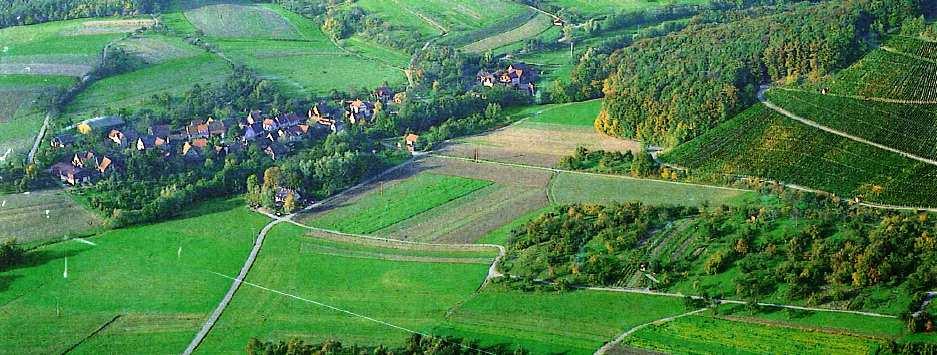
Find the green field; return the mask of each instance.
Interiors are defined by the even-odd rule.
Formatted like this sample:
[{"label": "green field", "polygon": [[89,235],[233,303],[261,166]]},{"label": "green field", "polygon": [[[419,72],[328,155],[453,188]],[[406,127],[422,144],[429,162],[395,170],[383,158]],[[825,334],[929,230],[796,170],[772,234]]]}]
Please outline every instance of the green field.
[{"label": "green field", "polygon": [[512,1],[496,0],[360,0],[355,3],[370,13],[376,14],[386,21],[399,27],[413,29],[425,35],[437,35],[443,33],[465,32],[482,29],[519,15],[526,11],[525,7]]},{"label": "green field", "polygon": [[850,336],[795,329],[729,321],[701,316],[689,316],[659,325],[653,325],[639,330],[626,339],[624,343],[629,346],[668,353],[706,353],[761,354],[767,353],[788,354],[866,354],[873,353],[882,345],[873,340]]},{"label": "green field", "polygon": [[[360,247],[353,244],[327,243],[304,235],[305,229],[293,225],[286,224],[275,227],[268,236],[263,251],[246,281],[416,331],[428,332],[443,321],[448,308],[469,297],[485,278],[488,264],[445,262],[441,260],[422,259],[418,262],[399,249],[372,250],[372,255],[362,256],[358,251]],[[400,346],[410,334],[402,330],[244,284],[199,350],[205,354],[242,352],[251,336],[266,340],[302,339],[308,342],[318,342],[334,338],[345,344],[374,345],[381,344]],[[491,252],[483,252],[477,257],[491,257]],[[421,252],[424,257],[434,255],[429,252]]]},{"label": "green field", "polygon": [[175,59],[127,73],[109,77],[95,82],[79,94],[66,109],[67,113],[71,114],[75,120],[87,119],[96,114],[101,114],[106,107],[117,108],[138,107],[155,94],[167,93],[176,95],[181,94],[195,85],[204,85],[220,82],[231,72],[231,67],[223,60],[214,54],[204,53],[194,57]]},{"label": "green field", "polygon": [[243,4],[215,4],[198,7],[185,11],[185,17],[193,25],[209,37],[267,39],[301,39],[299,32],[285,19],[276,12],[264,6]]},{"label": "green field", "polygon": [[908,334],[902,319],[873,317],[843,313],[795,311],[764,307],[752,315],[745,305],[720,305],[720,315],[731,320],[740,320],[746,322],[760,322],[765,324],[792,327],[807,327],[813,329],[820,329],[828,331],[837,331],[859,336],[882,338],[898,338]]},{"label": "green field", "polygon": [[365,234],[374,232],[410,218],[490,185],[490,181],[478,180],[460,177],[424,173],[379,191],[373,191],[350,204],[338,207],[315,216],[308,221],[312,226],[349,233]]},{"label": "green field", "polygon": [[520,113],[517,115],[527,115],[531,118],[524,122],[535,123],[559,124],[562,125],[586,127],[594,127],[594,122],[600,111],[602,106],[602,99],[580,102],[535,106]]},{"label": "green field", "polygon": [[549,206],[525,214],[511,222],[500,227],[488,233],[477,241],[477,243],[484,244],[506,245],[513,231],[524,226],[528,222],[540,216],[544,213],[554,208],[554,206]]},{"label": "green field", "polygon": [[924,59],[911,55],[891,52],[881,49],[876,49],[848,68],[841,71],[832,78],[818,84],[829,89],[830,94],[858,96],[862,97],[931,102],[937,102],[937,61],[930,59]]},{"label": "green field", "polygon": [[[207,203],[189,212],[189,217],[151,225],[108,231],[89,239],[95,246],[75,241],[63,242],[36,249],[26,265],[0,273],[0,310],[4,315],[0,320],[0,345],[21,353],[61,353],[72,345],[82,342],[74,351],[80,353],[128,353],[132,352],[175,353],[183,350],[230,285],[230,281],[211,273],[235,274],[239,270],[256,234],[268,219],[247,210],[239,199]],[[88,336],[116,317],[115,321],[93,337]],[[63,277],[67,257],[68,267],[67,278]]]},{"label": "green field", "polygon": [[937,168],[861,143],[828,133],[786,118],[761,105],[757,105],[699,137],[674,149],[660,157],[665,161],[689,168],[691,177],[708,181],[727,181],[738,175],[755,176],[826,191],[848,198],[863,196],[865,200],[898,205],[934,206],[933,196],[937,195],[937,185],[927,182],[937,177]]},{"label": "green field", "polygon": [[632,179],[610,176],[598,176],[574,173],[560,173],[555,176],[551,183],[549,188],[551,199],[555,204],[588,203],[604,203],[639,201],[647,204],[660,205],[674,205],[699,206],[705,203],[712,205],[729,204],[754,194],[745,191],[708,186],[669,183],[662,181],[642,179]]},{"label": "green field", "polygon": [[480,53],[502,47],[531,38],[536,37],[553,26],[553,18],[547,15],[538,12],[534,17],[520,26],[505,32],[501,32],[497,34],[466,45],[462,49],[469,52]]},{"label": "green field", "polygon": [[591,354],[603,344],[626,330],[643,323],[685,312],[682,299],[597,291],[553,292],[526,292],[514,291],[493,285],[455,309],[444,326],[437,329],[438,333],[453,335],[471,339],[479,339],[483,345],[507,343],[512,343],[525,348],[536,354],[552,353]]},{"label": "green field", "polygon": [[669,1],[647,0],[546,0],[542,2],[547,5],[551,5],[572,10],[590,16],[596,16],[620,12],[626,12],[642,10],[647,10],[661,7],[665,5],[674,4],[706,4],[709,0],[673,0]]},{"label": "green field", "polygon": [[153,34],[146,34],[148,35],[136,36],[122,40],[117,42],[117,46],[140,58],[145,62],[151,64],[161,63],[167,61],[175,59],[193,57],[205,52],[203,50],[187,43],[182,38]]},{"label": "green field", "polygon": [[30,244],[36,242],[59,239],[64,237],[89,234],[101,228],[103,224],[103,220],[94,214],[76,203],[62,190],[34,191],[28,194],[20,194],[0,195],[0,221],[0,239],[15,238],[20,243]]},{"label": "green field", "polygon": [[0,162],[17,159],[20,153],[25,153],[32,145],[46,114],[37,108],[34,101],[47,89],[65,89],[75,84],[76,80],[72,77],[65,76],[29,75],[0,75]]}]

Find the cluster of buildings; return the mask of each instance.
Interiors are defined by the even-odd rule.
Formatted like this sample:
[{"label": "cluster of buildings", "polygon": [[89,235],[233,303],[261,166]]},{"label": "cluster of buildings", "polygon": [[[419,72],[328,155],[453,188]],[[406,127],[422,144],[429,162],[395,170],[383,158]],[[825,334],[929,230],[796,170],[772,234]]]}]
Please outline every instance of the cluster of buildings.
[{"label": "cluster of buildings", "polygon": [[[54,164],[48,171],[55,177],[71,185],[88,183],[113,171],[121,170],[123,166],[122,154],[128,150],[145,151],[156,151],[164,157],[178,156],[187,162],[200,162],[211,156],[221,156],[242,150],[251,145],[255,145],[273,160],[279,160],[290,154],[292,147],[301,142],[344,130],[346,124],[364,125],[372,122],[376,112],[377,102],[387,105],[391,102],[401,103],[404,99],[403,94],[396,94],[387,87],[381,87],[373,95],[376,101],[352,100],[342,102],[342,108],[334,108],[323,102],[313,105],[304,117],[293,112],[271,115],[256,110],[248,112],[245,118],[194,120],[182,127],[173,127],[167,124],[155,124],[148,127],[145,132],[139,132],[118,117],[111,116],[94,118],[83,122],[75,128],[83,135],[101,135],[105,143],[113,146],[100,152],[90,151],[76,153],[68,159]],[[66,132],[53,138],[50,143],[54,149],[65,149],[75,144],[77,140],[75,135]]]},{"label": "cluster of buildings", "polygon": [[513,63],[505,69],[492,72],[482,69],[476,74],[476,79],[479,84],[486,87],[493,87],[497,85],[514,88],[516,90],[526,90],[529,95],[533,95],[537,92],[535,82],[539,79],[539,75],[535,69],[523,63]]}]

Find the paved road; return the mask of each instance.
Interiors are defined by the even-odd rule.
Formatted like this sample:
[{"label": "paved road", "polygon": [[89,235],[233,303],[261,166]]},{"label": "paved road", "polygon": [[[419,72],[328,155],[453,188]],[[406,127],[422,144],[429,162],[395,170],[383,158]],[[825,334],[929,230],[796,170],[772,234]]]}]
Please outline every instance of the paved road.
[{"label": "paved road", "polygon": [[758,93],[758,99],[767,107],[789,118],[804,124],[854,141],[873,146],[877,148],[898,154],[908,158],[932,165],[937,166],[937,161],[925,158],[874,142],[822,125],[814,121],[800,117],[772,103],[765,98],[764,94],[770,87],[766,85],[762,85]]}]

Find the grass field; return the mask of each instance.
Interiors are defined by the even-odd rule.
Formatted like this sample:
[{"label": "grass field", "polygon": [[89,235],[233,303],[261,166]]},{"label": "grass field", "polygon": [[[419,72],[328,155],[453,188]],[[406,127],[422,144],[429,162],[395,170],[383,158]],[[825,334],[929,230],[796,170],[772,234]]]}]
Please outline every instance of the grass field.
[{"label": "grass field", "polygon": [[863,196],[865,200],[891,204],[921,206],[934,206],[933,196],[937,195],[937,186],[925,182],[937,177],[937,168],[861,143],[828,133],[786,118],[761,105],[757,105],[690,142],[686,143],[663,155],[663,160],[689,168],[691,176],[703,180],[725,180],[735,175],[755,176],[831,192],[844,197]]},{"label": "grass field", "polygon": [[73,78],[66,76],[14,75],[0,75],[0,162],[17,159],[30,148],[42,124],[45,114],[35,106],[35,100],[40,97],[43,91],[51,88],[62,89],[70,87],[77,81]]},{"label": "grass field", "polygon": [[195,8],[185,11],[185,17],[194,26],[210,37],[266,39],[298,39],[302,36],[290,23],[276,12],[264,6],[243,4],[214,4]]},{"label": "grass field", "polygon": [[501,21],[518,15],[526,11],[525,7],[512,1],[496,0],[367,0],[362,0],[355,3],[370,13],[374,13],[391,23],[400,27],[414,29],[425,35],[437,35],[442,33],[465,32],[480,29],[494,25]]},{"label": "grass field", "polygon": [[689,316],[659,325],[653,325],[639,330],[625,340],[625,344],[629,346],[668,353],[723,353],[746,354],[779,353],[794,354],[865,354],[874,353],[881,345],[872,340],[843,335],[804,331],[796,329],[730,321],[701,316]]},{"label": "grass field", "polygon": [[152,64],[160,63],[175,59],[193,57],[205,52],[203,50],[187,43],[182,38],[162,35],[147,34],[149,35],[136,36],[122,40],[117,42],[117,46],[138,57],[147,63]]},{"label": "grass field", "polygon": [[544,3],[548,5],[552,5],[568,9],[591,16],[595,16],[619,12],[625,12],[654,9],[669,4],[703,4],[709,2],[708,0],[680,0],[668,1],[646,0],[545,0]]},{"label": "grass field", "polygon": [[594,127],[594,122],[598,115],[601,109],[603,101],[600,99],[581,102],[536,106],[526,111],[529,113],[530,119],[524,122],[534,123],[539,123],[554,124],[583,127]]},{"label": "grass field", "polygon": [[616,177],[596,176],[571,173],[562,173],[555,176],[550,185],[551,202],[558,204],[583,203],[604,203],[638,201],[648,204],[661,205],[674,205],[697,206],[707,203],[711,205],[729,204],[754,194],[750,192],[706,186],[676,184],[653,180],[635,180]]},{"label": "grass field", "polygon": [[486,289],[454,310],[445,325],[437,328],[436,332],[468,338],[479,339],[483,345],[507,343],[513,343],[526,348],[536,354],[556,353],[579,354],[591,354],[603,344],[629,328],[654,320],[686,312],[679,298],[658,297],[599,291],[553,292],[524,292],[508,290],[496,285]]},{"label": "grass field", "polygon": [[[371,256],[362,256],[357,245],[328,242],[305,236],[305,229],[285,223],[274,228],[268,236],[263,252],[248,277],[249,282],[417,331],[429,332],[443,320],[449,307],[469,297],[484,280],[488,265],[474,263],[428,262],[417,262],[410,258],[402,259],[395,257],[406,252],[396,249],[371,250]],[[207,354],[242,352],[251,336],[266,340],[298,338],[311,342],[319,342],[328,339],[338,339],[344,344],[374,345],[383,344],[394,346],[400,345],[410,336],[407,332],[313,304],[249,286],[244,285],[199,350]],[[432,257],[433,252],[423,251],[420,255]],[[490,251],[477,255],[491,257]],[[447,252],[443,258],[452,257]]]},{"label": "grass field", "polygon": [[453,176],[430,174],[421,174],[393,186],[377,191],[373,191],[353,203],[327,211],[308,220],[314,226],[349,233],[365,234],[374,232],[410,218],[490,185],[490,181],[477,180]]},{"label": "grass field", "polygon": [[[61,353],[72,345],[83,342],[73,351],[79,353],[123,353],[143,351],[153,353],[174,353],[182,351],[230,285],[230,281],[216,276],[210,272],[233,274],[239,270],[256,234],[267,219],[246,209],[242,201],[237,199],[206,203],[191,211],[189,217],[151,225],[108,231],[89,239],[94,245],[71,241],[46,246],[34,251],[27,265],[0,273],[0,330],[0,346],[22,353]],[[88,336],[116,317],[115,321],[93,337]],[[67,256],[67,279],[63,276]]]},{"label": "grass field", "polygon": [[841,313],[796,311],[784,310],[777,308],[763,308],[753,314],[742,305],[720,305],[720,317],[730,320],[737,320],[745,322],[757,322],[769,325],[792,327],[803,327],[831,332],[841,332],[859,336],[882,338],[900,338],[907,334],[906,326],[902,320],[893,318],[883,318]]},{"label": "grass field", "polygon": [[204,53],[193,57],[170,60],[127,73],[109,77],[95,82],[79,94],[65,110],[77,120],[86,119],[107,107],[118,108],[137,107],[154,95],[162,93],[181,94],[195,85],[206,85],[222,81],[232,70],[225,61],[213,54]]},{"label": "grass field", "polygon": [[75,203],[63,190],[48,190],[21,194],[0,195],[0,238],[16,238],[18,242],[27,244],[49,240],[53,240],[68,236],[84,235],[95,231],[101,228],[103,223],[102,219]]},{"label": "grass field", "polygon": [[511,30],[494,35],[466,45],[462,49],[469,52],[480,53],[490,50],[492,50],[531,38],[535,37],[553,26],[553,18],[547,15],[538,12],[534,17],[520,26]]}]

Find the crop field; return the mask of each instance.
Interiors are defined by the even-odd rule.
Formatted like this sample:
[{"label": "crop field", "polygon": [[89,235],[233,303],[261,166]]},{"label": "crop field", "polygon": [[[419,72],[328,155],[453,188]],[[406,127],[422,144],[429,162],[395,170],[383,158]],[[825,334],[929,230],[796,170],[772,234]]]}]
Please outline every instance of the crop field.
[{"label": "crop field", "polygon": [[741,190],[730,189],[711,186],[678,184],[662,181],[643,179],[630,179],[613,176],[600,176],[572,173],[561,173],[556,175],[550,185],[549,192],[552,202],[558,204],[585,203],[607,203],[639,201],[647,204],[697,206],[707,203],[713,205],[729,204],[754,193]]},{"label": "crop field", "polygon": [[591,354],[603,344],[626,330],[643,323],[685,312],[681,299],[598,291],[552,292],[519,292],[494,285],[487,288],[471,299],[454,309],[445,325],[436,329],[438,333],[480,340],[483,345],[506,343],[513,343],[526,348],[534,353],[552,353]]},{"label": "crop field", "polygon": [[[74,240],[41,247],[33,252],[26,265],[0,273],[0,313],[0,345],[25,353],[60,353],[81,342],[74,351],[80,353],[128,353],[143,349],[155,353],[174,353],[183,350],[204,320],[230,285],[230,281],[211,273],[234,274],[239,270],[255,236],[267,219],[246,209],[240,199],[206,203],[191,211],[189,217],[161,223],[109,231],[88,239],[95,246]],[[91,337],[94,331],[103,326],[102,331]]]},{"label": "crop field", "polygon": [[773,103],[802,117],[858,137],[925,158],[937,159],[937,104],[919,105],[888,103],[822,95],[813,93],[778,90],[771,90],[767,96]]},{"label": "crop field", "polygon": [[185,11],[185,17],[189,22],[208,36],[212,37],[233,38],[297,39],[301,37],[300,33],[285,19],[276,12],[268,8],[258,5],[236,4],[213,4],[199,7]]},{"label": "crop field", "polygon": [[381,45],[356,35],[342,41],[342,45],[348,50],[358,55],[383,62],[388,65],[400,68],[404,68],[408,67],[411,59],[409,55],[399,50]]},{"label": "crop field", "polygon": [[933,196],[937,193],[937,186],[928,182],[937,177],[937,168],[861,143],[822,131],[786,118],[761,105],[757,105],[705,134],[663,155],[661,159],[690,169],[690,175],[706,180],[724,180],[737,175],[754,176],[831,192],[843,197],[863,196],[865,200],[891,204],[921,206],[934,206]]},{"label": "crop field", "polygon": [[462,49],[469,52],[480,53],[498,48],[534,37],[552,27],[553,18],[547,15],[538,12],[534,17],[520,26],[511,30],[489,37],[485,38],[462,47]]},{"label": "crop field", "polygon": [[373,88],[387,82],[393,85],[406,82],[406,76],[402,70],[388,65],[381,61],[360,56],[345,51],[334,44],[321,32],[316,24],[309,20],[276,6],[271,5],[264,8],[278,13],[295,28],[301,36],[301,40],[235,39],[221,39],[213,40],[220,48],[224,55],[257,71],[261,76],[274,82],[288,94],[302,96],[310,94],[328,94],[332,89],[345,90],[352,88],[369,87]]},{"label": "crop field", "polygon": [[871,52],[855,64],[837,74],[831,81],[827,83],[831,94],[844,95],[852,95],[868,98],[879,98],[912,101],[937,102],[937,62],[918,59],[908,55],[895,53],[877,49]]},{"label": "crop field", "polygon": [[64,76],[14,75],[0,75],[0,163],[15,158],[14,156],[30,148],[46,114],[35,107],[35,101],[47,88],[67,88],[75,83],[75,78]]},{"label": "crop field", "polygon": [[906,328],[901,319],[873,317],[853,314],[825,312],[791,311],[778,308],[770,308],[764,307],[753,314],[743,305],[720,305],[719,310],[720,318],[737,321],[793,328],[807,328],[830,332],[837,332],[845,334],[883,339],[888,338],[901,338],[907,334]]},{"label": "crop field", "polygon": [[[361,247],[354,244],[324,241],[305,235],[305,228],[284,224],[274,228],[267,237],[263,252],[252,269],[246,281],[410,329],[430,333],[432,329],[443,321],[448,308],[469,297],[485,278],[488,265],[476,263],[442,262],[454,256],[448,252],[442,252],[442,260],[419,262],[411,256],[415,252],[389,248],[377,249],[368,246],[368,255],[362,255]],[[228,353],[241,352],[251,337],[267,340],[299,338],[309,342],[319,342],[329,339],[340,339],[344,344],[401,346],[409,334],[401,330],[244,284],[200,348],[201,353]],[[419,251],[421,257],[431,257],[439,252]],[[468,258],[491,257],[491,252],[484,252]],[[215,276],[224,282],[229,280]]]},{"label": "crop field", "polygon": [[746,353],[755,354],[759,353],[814,354],[866,354],[873,353],[882,345],[873,340],[843,335],[804,331],[795,329],[729,321],[702,316],[689,316],[659,325],[653,325],[637,331],[624,341],[628,346],[669,353]]},{"label": "crop field", "polygon": [[99,21],[84,19],[80,20],[59,21],[27,26],[18,26],[0,29],[0,43],[3,43],[3,53],[0,57],[0,74],[64,75],[79,77],[90,71],[94,63],[99,62],[103,48],[110,42],[122,38],[125,34],[152,22],[137,20],[127,20]]},{"label": "crop field", "polygon": [[372,233],[447,203],[490,185],[490,181],[480,180],[451,176],[423,173],[389,187],[374,191],[349,204],[326,211],[308,220],[314,226],[349,233],[363,234]]},{"label": "crop field", "polygon": [[908,54],[912,56],[928,60],[937,60],[937,43],[933,42],[905,36],[896,35],[888,38],[884,46],[893,51]]},{"label": "crop field", "polygon": [[91,233],[101,228],[104,220],[75,203],[63,190],[47,190],[22,194],[0,195],[0,239],[15,238],[20,243],[28,243],[52,240],[69,236],[84,235]]},{"label": "crop field", "polygon": [[155,64],[175,59],[193,57],[205,52],[204,50],[189,44],[180,38],[162,35],[146,35],[144,36],[136,36],[122,40],[117,45],[128,52],[140,58],[150,64]]},{"label": "crop field", "polygon": [[552,205],[543,208],[531,211],[506,224],[504,224],[488,233],[476,241],[477,243],[484,244],[506,245],[511,237],[511,233],[516,229],[520,228],[525,225],[530,221],[535,219],[554,207]]},{"label": "crop field", "polygon": [[355,3],[370,13],[379,14],[384,20],[401,27],[414,29],[425,35],[437,35],[443,33],[461,32],[476,30],[495,25],[509,18],[515,17],[526,12],[526,7],[511,1],[497,0],[372,0],[362,0]]},{"label": "crop field", "polygon": [[708,0],[685,0],[667,1],[645,0],[546,0],[542,2],[546,5],[551,5],[573,10],[591,16],[595,16],[612,13],[634,11],[651,9],[661,7],[670,4],[703,4],[709,2]]},{"label": "crop field", "polygon": [[127,73],[109,77],[95,82],[79,94],[66,109],[76,120],[90,118],[94,113],[107,107],[119,108],[139,106],[146,100],[159,93],[180,94],[197,84],[204,85],[222,81],[231,71],[230,67],[225,61],[213,54],[204,53],[193,57],[170,60]]}]

